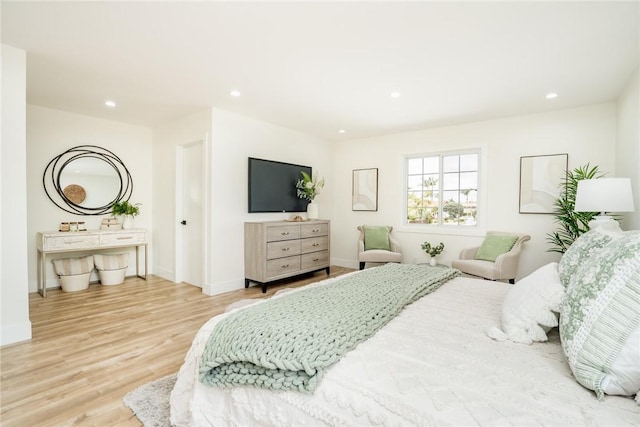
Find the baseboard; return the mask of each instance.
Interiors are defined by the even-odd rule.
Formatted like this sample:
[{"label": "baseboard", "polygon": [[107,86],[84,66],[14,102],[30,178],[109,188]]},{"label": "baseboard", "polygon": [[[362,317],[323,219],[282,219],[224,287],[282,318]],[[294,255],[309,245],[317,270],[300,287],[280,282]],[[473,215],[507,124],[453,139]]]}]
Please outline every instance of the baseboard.
[{"label": "baseboard", "polygon": [[332,256],[331,260],[331,264],[332,266],[336,266],[348,268],[357,269],[359,268],[359,264],[357,260],[347,259],[337,258],[333,258]]},{"label": "baseboard", "polygon": [[222,282],[218,282],[213,284],[207,283],[202,288],[202,292],[206,295],[210,296],[241,289],[244,289],[244,278],[240,279]]},{"label": "baseboard", "polygon": [[31,325],[31,321],[26,321],[24,322],[14,323],[9,325],[3,324],[1,328],[0,340],[0,344],[2,346],[18,342],[29,340],[32,338]]}]

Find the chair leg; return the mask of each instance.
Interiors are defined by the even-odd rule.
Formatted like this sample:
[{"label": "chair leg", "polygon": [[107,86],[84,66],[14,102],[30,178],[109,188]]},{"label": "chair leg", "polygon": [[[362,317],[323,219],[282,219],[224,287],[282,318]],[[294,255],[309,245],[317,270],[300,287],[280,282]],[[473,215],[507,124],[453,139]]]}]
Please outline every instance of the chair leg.
[{"label": "chair leg", "polygon": [[365,266],[365,262],[360,262],[359,265],[359,269],[362,270],[363,270]]},{"label": "chair leg", "polygon": [[509,283],[511,284],[515,284],[515,278],[511,278],[513,279],[509,279]]}]

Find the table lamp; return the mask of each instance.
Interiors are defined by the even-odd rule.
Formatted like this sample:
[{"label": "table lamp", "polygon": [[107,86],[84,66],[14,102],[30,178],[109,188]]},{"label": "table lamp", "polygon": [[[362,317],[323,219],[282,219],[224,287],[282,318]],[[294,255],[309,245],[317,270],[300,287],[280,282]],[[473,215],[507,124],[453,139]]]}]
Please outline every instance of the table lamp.
[{"label": "table lamp", "polygon": [[578,181],[576,197],[574,209],[575,212],[600,212],[600,214],[594,217],[588,224],[591,229],[602,226],[610,226],[618,227],[617,222],[610,216],[606,215],[607,212],[634,212],[634,205],[630,178],[600,178],[598,179],[587,179]]}]

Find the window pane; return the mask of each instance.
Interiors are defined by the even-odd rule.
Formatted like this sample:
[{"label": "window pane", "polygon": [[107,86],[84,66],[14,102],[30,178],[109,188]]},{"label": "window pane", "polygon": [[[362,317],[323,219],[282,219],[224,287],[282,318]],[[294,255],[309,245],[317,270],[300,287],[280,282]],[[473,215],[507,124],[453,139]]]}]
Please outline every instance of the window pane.
[{"label": "window pane", "polygon": [[413,159],[408,159],[407,168],[408,173],[409,175],[422,174],[422,163],[423,163],[421,158],[411,158]]},{"label": "window pane", "polygon": [[443,172],[457,172],[459,169],[459,156],[455,155],[457,156],[444,156],[443,159]]},{"label": "window pane", "polygon": [[478,154],[466,154],[460,156],[460,171],[476,171],[478,168]]},{"label": "window pane", "polygon": [[478,188],[477,183],[477,172],[462,172],[464,173],[460,173],[460,188],[463,189],[476,189]]},{"label": "window pane", "polygon": [[458,190],[459,188],[459,174],[457,173],[447,173],[443,175],[443,189],[448,190]]},{"label": "window pane", "polygon": [[423,181],[423,176],[421,175],[416,175],[412,176],[408,176],[408,188],[410,191],[413,190],[420,190],[424,187],[422,187]]},{"label": "window pane", "polygon": [[426,157],[428,158],[424,158],[424,173],[438,173],[439,171],[439,157]]}]

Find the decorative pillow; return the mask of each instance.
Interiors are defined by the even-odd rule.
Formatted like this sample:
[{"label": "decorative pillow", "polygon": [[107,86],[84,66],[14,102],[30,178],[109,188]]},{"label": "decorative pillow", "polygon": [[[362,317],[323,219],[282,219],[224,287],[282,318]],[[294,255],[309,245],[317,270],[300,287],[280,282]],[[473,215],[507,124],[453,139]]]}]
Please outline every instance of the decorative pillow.
[{"label": "decorative pillow", "polygon": [[547,341],[546,331],[558,324],[556,313],[560,312],[560,307],[564,293],[564,288],[561,283],[557,271],[557,263],[554,262],[541,267],[512,286],[505,297],[502,307],[501,329],[494,327],[487,331],[488,336],[499,341],[510,340],[517,343],[530,344],[535,341]]},{"label": "decorative pillow", "polygon": [[499,235],[490,235],[492,234],[486,236],[482,244],[475,255],[475,259],[480,260],[495,261],[498,256],[511,250],[518,238],[517,236]]},{"label": "decorative pillow", "polygon": [[93,269],[94,264],[93,261],[93,257],[91,255],[77,258],[68,258],[54,259],[53,261],[54,269],[57,275],[62,276],[67,276],[90,273]]},{"label": "decorative pillow", "polygon": [[622,236],[624,232],[614,233],[607,232],[600,227],[583,234],[575,240],[563,255],[558,266],[558,270],[562,283],[566,288],[572,275],[583,265],[587,264],[592,256],[598,252],[611,241]]},{"label": "decorative pillow", "polygon": [[389,238],[390,226],[363,226],[364,234],[364,247],[365,251],[375,249],[390,250],[390,243]]},{"label": "decorative pillow", "polygon": [[[580,384],[596,392],[599,399],[605,394],[631,395],[640,392],[640,337],[640,253],[640,230],[623,232],[622,237],[612,239],[598,251],[592,251],[587,263],[582,264],[569,279],[561,309],[560,324],[560,336],[563,348],[575,377]],[[589,241],[593,238],[586,233],[574,242],[584,245],[583,239]]]}]

